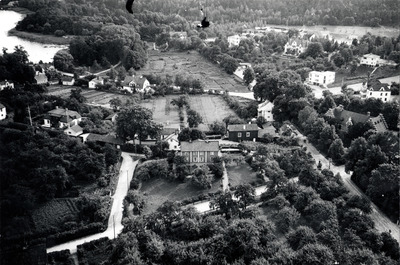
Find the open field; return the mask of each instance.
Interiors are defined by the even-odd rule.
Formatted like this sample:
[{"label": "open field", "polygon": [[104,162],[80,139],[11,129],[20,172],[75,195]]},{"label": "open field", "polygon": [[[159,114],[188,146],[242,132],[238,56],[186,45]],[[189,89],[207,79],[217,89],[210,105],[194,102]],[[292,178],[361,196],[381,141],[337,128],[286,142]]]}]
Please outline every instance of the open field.
[{"label": "open field", "polygon": [[140,105],[149,109],[153,111],[153,117],[154,121],[166,124],[178,124],[180,123],[179,118],[178,108],[170,103],[172,99],[179,97],[177,96],[166,95],[165,97],[159,97],[152,99],[141,100]]},{"label": "open field", "polygon": [[157,74],[163,76],[167,74],[174,76],[180,74],[184,76],[191,76],[192,78],[201,80],[205,85],[204,89],[225,90],[236,92],[244,92],[248,91],[246,86],[235,80],[233,75],[229,75],[222,70],[219,66],[212,63],[203,58],[197,51],[191,51],[190,53],[176,52],[169,52],[163,53],[156,51],[149,51],[149,59],[147,65],[137,72],[139,74]]},{"label": "open field", "polygon": [[190,95],[190,103],[191,109],[195,110],[202,116],[203,120],[203,125],[198,127],[201,129],[208,130],[210,129],[205,127],[205,126],[209,127],[209,125],[216,121],[222,121],[226,117],[230,115],[236,116],[235,112],[231,109],[228,106],[225,102],[220,96],[210,95]]},{"label": "open field", "polygon": [[32,213],[32,218],[34,222],[36,230],[39,232],[48,231],[46,230],[54,229],[58,230],[62,228],[66,222],[77,221],[78,217],[78,210],[76,204],[76,200],[72,199],[54,199],[36,210]]},{"label": "open field", "polygon": [[237,166],[236,163],[232,162],[228,165],[226,165],[226,168],[230,185],[233,187],[238,185],[247,183],[251,183],[258,180],[256,176],[256,174],[247,163],[243,163]]},{"label": "open field", "polygon": [[142,193],[146,194],[145,199],[147,203],[145,209],[144,214],[148,214],[153,212],[166,201],[179,201],[203,194],[212,193],[217,192],[221,184],[220,180],[214,180],[212,184],[212,188],[210,189],[201,190],[191,185],[190,182],[181,183],[177,182],[169,182],[164,179],[153,179],[148,181],[143,182],[140,190]]}]

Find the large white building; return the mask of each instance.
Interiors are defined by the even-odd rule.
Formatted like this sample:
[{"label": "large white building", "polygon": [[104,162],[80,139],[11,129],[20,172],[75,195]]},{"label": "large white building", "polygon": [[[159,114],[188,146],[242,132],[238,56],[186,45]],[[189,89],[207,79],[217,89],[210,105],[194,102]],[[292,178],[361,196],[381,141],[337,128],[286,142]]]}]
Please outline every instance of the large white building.
[{"label": "large white building", "polygon": [[3,104],[0,103],[0,120],[1,120],[5,119],[7,115],[6,108]]},{"label": "large white building", "polygon": [[366,54],[361,58],[360,63],[360,65],[366,65],[371,67],[375,67],[375,66],[379,65],[380,60],[380,56],[379,55],[371,54]]},{"label": "large white building", "polygon": [[229,47],[238,46],[240,42],[242,39],[246,39],[247,37],[243,35],[241,35],[235,34],[237,35],[228,36],[227,39],[229,46]]},{"label": "large white building", "polygon": [[366,95],[367,98],[373,98],[380,99],[384,102],[389,102],[391,97],[391,91],[389,85],[384,83],[377,82],[367,88]]},{"label": "large white building", "polygon": [[102,77],[98,76],[97,77],[93,79],[90,82],[89,80],[88,86],[89,88],[94,89],[95,89],[97,85],[104,85],[104,79]]},{"label": "large white building", "polygon": [[14,88],[14,84],[13,82],[9,82],[6,80],[4,81],[0,81],[0,91],[6,88]]},{"label": "large white building", "polygon": [[312,84],[325,86],[329,84],[331,84],[335,82],[335,72],[331,71],[323,71],[325,72],[317,71],[311,71],[309,74],[308,82],[312,83]]},{"label": "large white building", "polygon": [[271,102],[267,100],[266,101],[258,105],[258,117],[263,117],[268,121],[274,121],[273,114],[272,115],[272,110],[274,106],[275,105]]}]

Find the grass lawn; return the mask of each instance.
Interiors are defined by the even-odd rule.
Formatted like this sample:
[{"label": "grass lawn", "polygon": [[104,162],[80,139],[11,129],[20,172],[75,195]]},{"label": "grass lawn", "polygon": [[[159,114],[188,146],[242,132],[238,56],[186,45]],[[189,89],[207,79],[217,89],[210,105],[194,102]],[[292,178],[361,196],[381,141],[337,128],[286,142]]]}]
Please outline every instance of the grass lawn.
[{"label": "grass lawn", "polygon": [[211,193],[217,192],[221,184],[219,180],[215,180],[212,185],[211,189],[202,190],[195,187],[188,182],[183,183],[177,182],[170,182],[164,179],[152,179],[148,181],[143,182],[140,190],[145,196],[146,206],[143,214],[148,214],[153,212],[166,201],[179,201],[203,194]]},{"label": "grass lawn", "polygon": [[256,174],[247,163],[243,163],[237,166],[236,163],[232,162],[230,164],[226,166],[229,182],[232,187],[242,184],[247,183],[251,183],[258,180],[256,176]]},{"label": "grass lawn", "polygon": [[[196,111],[202,116],[203,120],[203,126],[205,130],[208,130],[208,126],[216,121],[222,121],[226,117],[230,115],[236,116],[235,112],[231,109],[229,107],[225,102],[220,96],[212,95],[190,95],[190,105],[192,109]],[[201,130],[203,128],[199,126]]]},{"label": "grass lawn", "polygon": [[179,118],[178,108],[170,103],[172,99],[180,97],[177,95],[168,95],[164,97],[158,97],[151,99],[142,100],[139,104],[143,107],[145,107],[153,111],[153,117],[154,121],[166,124],[168,123],[171,124],[178,124],[180,123]]}]

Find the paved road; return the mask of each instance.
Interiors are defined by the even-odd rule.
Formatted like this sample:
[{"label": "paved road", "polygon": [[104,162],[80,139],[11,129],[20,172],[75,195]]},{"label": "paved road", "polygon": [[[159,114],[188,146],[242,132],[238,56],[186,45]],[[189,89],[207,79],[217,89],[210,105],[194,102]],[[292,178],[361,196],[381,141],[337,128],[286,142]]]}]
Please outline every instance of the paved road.
[{"label": "paved road", "polygon": [[72,254],[77,252],[77,246],[90,241],[98,239],[104,237],[113,238],[117,236],[122,231],[123,227],[122,223],[123,207],[123,201],[127,193],[130,181],[131,181],[137,162],[133,160],[129,153],[122,152],[123,162],[122,160],[121,169],[115,193],[112,198],[113,198],[113,202],[108,222],[108,226],[106,231],[68,242],[47,249],[47,253],[69,249]]},{"label": "paved road", "polygon": [[[331,170],[335,174],[340,173],[340,174],[345,185],[350,192],[352,194],[367,198],[367,197],[355,184],[351,179],[351,175],[345,172],[345,166],[336,166],[332,164],[311,144],[307,141],[305,144],[303,140],[307,138],[297,131],[299,137],[302,144],[306,146],[308,151],[311,153],[316,162],[321,161],[322,165],[322,168],[327,168]],[[372,209],[372,213],[370,215],[375,224],[375,228],[380,232],[388,232],[390,229],[392,235],[396,240],[400,242],[400,230],[399,226],[392,222],[375,204],[371,202]]]}]

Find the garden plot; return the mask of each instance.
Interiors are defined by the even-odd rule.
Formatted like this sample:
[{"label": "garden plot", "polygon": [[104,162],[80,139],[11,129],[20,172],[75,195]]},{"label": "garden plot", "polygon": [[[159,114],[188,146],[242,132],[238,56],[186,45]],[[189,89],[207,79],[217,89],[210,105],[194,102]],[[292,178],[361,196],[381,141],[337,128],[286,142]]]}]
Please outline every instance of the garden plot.
[{"label": "garden plot", "polygon": [[153,117],[154,121],[161,123],[165,124],[163,125],[170,124],[178,124],[180,123],[179,118],[178,108],[170,103],[173,98],[176,98],[176,96],[167,96],[163,97],[160,97],[152,99],[140,101],[140,105],[143,107],[150,109],[153,113]]},{"label": "garden plot", "polygon": [[227,90],[234,92],[248,92],[247,87],[235,80],[233,75],[229,75],[222,70],[218,65],[212,63],[205,59],[197,52],[194,51],[189,53],[177,52],[160,53],[152,52],[149,55],[149,60],[146,66],[137,72],[139,74],[153,74],[164,75],[168,74],[174,76],[180,74],[184,76],[191,76],[192,78],[201,80],[204,84],[206,89],[222,90],[223,91]]}]

